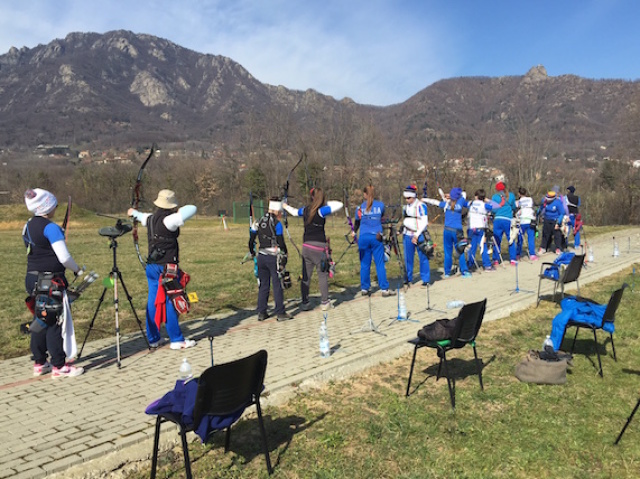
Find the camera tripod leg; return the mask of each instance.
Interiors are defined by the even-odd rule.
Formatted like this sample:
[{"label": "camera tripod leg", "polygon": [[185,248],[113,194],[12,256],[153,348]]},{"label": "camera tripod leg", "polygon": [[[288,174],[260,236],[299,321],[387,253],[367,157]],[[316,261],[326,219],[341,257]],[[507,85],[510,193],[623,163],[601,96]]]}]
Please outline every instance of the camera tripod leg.
[{"label": "camera tripod leg", "polygon": [[142,336],[147,344],[148,349],[151,350],[151,347],[145,332],[143,328],[142,323],[134,307],[132,300],[132,296],[130,295],[123,278],[122,273],[118,270],[116,273],[121,283],[126,296],[137,323]]},{"label": "camera tripod leg", "polygon": [[99,301],[91,321],[79,352],[77,358],[80,359],[82,355],[83,350],[90,333],[94,325],[95,320],[102,304],[107,290],[107,288],[105,287],[99,299]]}]

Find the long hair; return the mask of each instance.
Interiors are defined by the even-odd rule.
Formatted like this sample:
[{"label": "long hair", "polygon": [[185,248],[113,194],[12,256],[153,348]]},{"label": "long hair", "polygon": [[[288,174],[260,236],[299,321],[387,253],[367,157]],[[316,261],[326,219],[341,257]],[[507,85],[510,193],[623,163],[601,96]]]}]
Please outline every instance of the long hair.
[{"label": "long hair", "polygon": [[320,208],[326,204],[326,196],[324,192],[321,188],[312,188],[310,195],[310,202],[308,206],[307,205],[308,214],[304,224],[310,224],[315,216],[317,212]]},{"label": "long hair", "polygon": [[374,186],[370,184],[365,187],[363,191],[366,196],[367,200],[367,204],[366,211],[370,211],[372,207],[374,199],[375,193]]}]

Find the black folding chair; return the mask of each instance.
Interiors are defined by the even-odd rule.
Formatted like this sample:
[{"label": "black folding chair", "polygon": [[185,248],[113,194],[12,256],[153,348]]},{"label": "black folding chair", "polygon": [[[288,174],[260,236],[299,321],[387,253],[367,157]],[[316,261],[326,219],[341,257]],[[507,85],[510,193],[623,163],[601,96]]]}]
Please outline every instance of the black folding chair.
[{"label": "black folding chair", "polygon": [[452,332],[451,339],[436,341],[425,340],[419,337],[410,340],[409,343],[414,345],[414,349],[407,386],[406,397],[410,396],[410,389],[416,357],[417,350],[424,347],[435,348],[440,359],[438,367],[436,380],[439,380],[442,367],[444,364],[444,373],[447,379],[448,386],[452,408],[455,410],[455,385],[454,380],[449,373],[446,354],[449,351],[462,348],[469,344],[473,347],[474,356],[481,390],[483,390],[482,369],[477,353],[476,344],[476,338],[482,323],[486,308],[486,299],[481,301],[463,306],[460,311],[458,316],[458,320]]},{"label": "black folding chair", "polygon": [[231,419],[231,424],[220,429],[226,429],[225,446],[226,453],[229,449],[231,425],[237,421],[246,407],[255,405],[262,438],[262,444],[267,466],[268,473],[272,474],[272,469],[260,402],[260,396],[263,389],[263,384],[267,363],[267,353],[264,349],[252,355],[232,362],[211,366],[199,377],[193,416],[193,424],[184,424],[180,414],[164,413],[158,414],[156,422],[151,471],[151,479],[155,478],[157,465],[160,429],[162,423],[168,421],[175,423],[179,428],[182,444],[187,479],[192,479],[191,468],[186,433],[197,428],[202,420],[208,420],[213,416],[221,422],[226,419]]},{"label": "black folding chair", "polygon": [[[553,300],[555,300],[556,294],[559,286],[561,291],[561,299],[564,298],[565,285],[576,281],[577,292],[577,296],[580,297],[579,277],[583,267],[585,256],[584,254],[582,255],[575,255],[566,267],[564,265],[560,265],[550,262],[543,262],[540,269],[538,290],[536,308],[539,304],[541,299],[540,292],[542,280],[549,280],[554,282]],[[557,267],[559,275],[557,279],[544,275],[544,269],[549,267]]]},{"label": "black folding chair", "polygon": [[[578,332],[582,328],[591,329],[593,333],[595,350],[598,358],[599,372],[600,376],[603,377],[603,372],[597,337],[597,330],[602,329],[606,321],[613,323],[615,319],[616,312],[620,304],[624,289],[629,286],[625,283],[617,290],[612,293],[606,309],[601,320],[598,324],[590,324],[582,322],[578,320],[570,320],[567,324],[564,334],[566,335],[566,332],[569,327],[575,327],[576,331],[574,337],[570,352],[571,356],[573,354]],[[609,333],[610,337],[613,355],[614,359],[617,363],[617,359],[613,337],[613,333]]]}]

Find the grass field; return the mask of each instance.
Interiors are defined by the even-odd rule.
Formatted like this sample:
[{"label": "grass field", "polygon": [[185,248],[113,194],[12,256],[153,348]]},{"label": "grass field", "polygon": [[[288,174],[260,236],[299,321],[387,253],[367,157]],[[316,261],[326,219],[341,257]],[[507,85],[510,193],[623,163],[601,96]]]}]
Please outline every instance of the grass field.
[{"label": "grass field", "polygon": [[[640,394],[640,336],[637,326],[640,292],[626,289],[617,317],[615,339],[618,361],[614,363],[610,341],[600,332],[600,351],[603,356],[604,378],[599,377],[592,335],[583,329],[578,338],[575,355],[566,386],[549,386],[520,383],[514,376],[514,367],[550,328],[550,319],[560,310],[546,301],[539,306],[501,320],[485,323],[478,337],[478,350],[484,366],[485,392],[479,389],[471,347],[451,354],[450,363],[456,379],[456,413],[451,410],[445,379],[436,382],[437,357],[433,350],[419,350],[414,385],[420,387],[407,399],[404,395],[411,355],[409,346],[405,356],[346,380],[332,382],[322,388],[299,394],[284,406],[267,408],[265,414],[275,478],[637,478],[640,474],[640,417],[634,419],[618,447],[613,444]],[[257,420],[250,414],[233,431],[230,453],[224,453],[224,434],[216,434],[210,446],[194,442],[190,445],[195,477],[238,478],[267,477],[264,456],[260,454]],[[630,279],[631,268],[624,272],[583,288],[583,295],[606,303],[612,291]],[[179,446],[163,456],[159,478],[185,477]],[[131,467],[125,476],[136,479],[149,476],[149,460]]]}]

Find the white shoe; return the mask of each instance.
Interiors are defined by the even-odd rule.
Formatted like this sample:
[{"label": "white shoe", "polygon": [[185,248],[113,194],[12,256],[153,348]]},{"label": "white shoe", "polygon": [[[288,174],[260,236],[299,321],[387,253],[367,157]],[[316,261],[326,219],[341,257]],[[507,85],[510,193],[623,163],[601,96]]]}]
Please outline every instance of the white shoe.
[{"label": "white shoe", "polygon": [[193,340],[187,339],[181,342],[171,342],[170,347],[170,349],[175,350],[180,350],[190,348],[195,346],[197,341]]},{"label": "white shoe", "polygon": [[59,368],[53,367],[52,370],[52,378],[67,377],[75,377],[83,374],[84,370],[82,367],[78,367],[72,366],[66,363],[63,367]]}]

